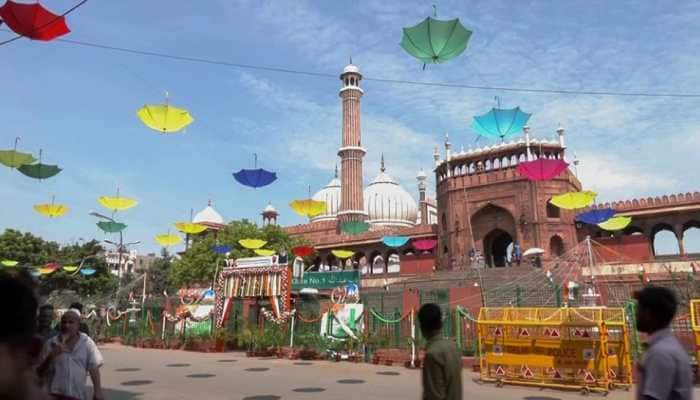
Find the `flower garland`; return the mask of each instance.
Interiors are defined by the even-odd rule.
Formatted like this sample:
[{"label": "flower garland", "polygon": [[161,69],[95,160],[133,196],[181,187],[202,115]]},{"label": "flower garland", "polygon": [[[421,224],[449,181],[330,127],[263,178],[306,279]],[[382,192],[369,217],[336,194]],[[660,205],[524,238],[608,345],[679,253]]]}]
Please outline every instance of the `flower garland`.
[{"label": "flower garland", "polygon": [[285,323],[296,313],[296,310],[294,309],[290,311],[283,311],[278,319],[273,312],[264,308],[261,308],[261,313],[266,319],[266,320],[274,323],[278,325]]}]

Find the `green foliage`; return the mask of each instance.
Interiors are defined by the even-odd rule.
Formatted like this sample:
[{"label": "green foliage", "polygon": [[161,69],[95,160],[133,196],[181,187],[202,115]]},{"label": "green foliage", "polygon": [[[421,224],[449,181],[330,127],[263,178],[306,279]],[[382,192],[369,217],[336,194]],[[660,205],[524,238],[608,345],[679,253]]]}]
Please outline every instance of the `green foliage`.
[{"label": "green foliage", "polygon": [[217,260],[222,264],[222,257],[211,251],[211,247],[216,244],[231,246],[231,258],[251,257],[256,256],[253,250],[242,248],[238,242],[242,239],[261,239],[267,241],[265,248],[278,251],[285,250],[289,253],[292,247],[304,244],[303,238],[291,237],[278,226],[270,225],[260,228],[254,223],[247,220],[230,222],[225,228],[218,232],[215,240],[214,235],[205,235],[199,238],[195,242],[180,259],[175,261],[170,269],[169,283],[176,287],[180,287],[199,282],[207,283],[212,282],[216,270]]},{"label": "green foliage", "polygon": [[86,260],[85,265],[98,270],[95,274],[89,277],[60,270],[48,275],[43,275],[38,278],[41,295],[47,295],[56,290],[73,290],[82,298],[106,294],[116,291],[117,281],[109,272],[103,258],[98,256],[103,250],[98,241],[93,240],[80,244],[73,244],[61,247],[58,243],[45,240],[30,233],[23,233],[12,229],[8,229],[0,235],[0,259],[15,260],[22,266],[38,267],[48,263],[55,262],[61,265],[78,265],[81,261]]},{"label": "green foliage", "polygon": [[172,264],[172,258],[165,248],[163,249],[159,258],[155,259],[148,271],[147,288],[147,292],[159,296],[164,292],[172,293],[169,283],[169,276]]}]

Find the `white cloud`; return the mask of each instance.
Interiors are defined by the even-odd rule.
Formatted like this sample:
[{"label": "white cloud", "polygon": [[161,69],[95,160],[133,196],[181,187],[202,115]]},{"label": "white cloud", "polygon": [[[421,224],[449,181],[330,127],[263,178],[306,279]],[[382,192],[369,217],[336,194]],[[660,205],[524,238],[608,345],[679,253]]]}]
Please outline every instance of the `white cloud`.
[{"label": "white cloud", "polygon": [[599,195],[597,201],[606,201],[627,199],[656,194],[662,191],[674,191],[679,185],[678,180],[673,177],[656,172],[644,171],[624,162],[619,158],[598,154],[579,154],[580,164],[578,168],[578,177],[584,184],[584,188],[596,191]]}]

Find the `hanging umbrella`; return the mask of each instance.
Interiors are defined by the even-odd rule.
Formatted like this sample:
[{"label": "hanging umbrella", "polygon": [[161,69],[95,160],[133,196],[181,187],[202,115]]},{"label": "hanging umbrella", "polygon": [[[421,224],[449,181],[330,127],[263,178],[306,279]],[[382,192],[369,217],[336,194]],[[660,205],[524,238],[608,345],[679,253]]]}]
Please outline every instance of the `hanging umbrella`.
[{"label": "hanging umbrella", "polygon": [[564,160],[558,159],[551,159],[542,158],[531,161],[528,161],[519,163],[516,168],[517,172],[530,180],[537,181],[549,180],[554,178],[567,169],[568,165]]},{"label": "hanging umbrella", "polygon": [[541,248],[531,248],[523,252],[522,256],[525,257],[532,256],[541,255],[545,253],[545,250]]},{"label": "hanging umbrella", "polygon": [[302,200],[294,200],[290,203],[290,207],[298,214],[310,218],[320,215],[326,212],[326,203],[323,201],[318,201],[310,199],[306,199]]},{"label": "hanging umbrella", "polygon": [[142,122],[148,127],[162,133],[174,133],[183,129],[194,121],[192,117],[186,109],[175,107],[169,104],[169,95],[166,91],[165,98],[165,103],[160,105],[146,104],[137,111],[137,115]]},{"label": "hanging umbrella", "polygon": [[355,252],[348,250],[332,250],[331,253],[336,257],[340,259],[346,259],[353,256]]},{"label": "hanging umbrella", "polygon": [[64,266],[62,269],[66,272],[72,273],[77,271],[79,267],[77,266]]},{"label": "hanging umbrella", "polygon": [[500,99],[498,108],[493,108],[488,112],[479,116],[475,116],[473,121],[472,126],[477,132],[481,136],[492,139],[499,138],[503,139],[516,134],[520,132],[530,118],[531,114],[523,112],[519,107],[511,109],[500,109]]},{"label": "hanging umbrella", "polygon": [[188,222],[179,222],[175,224],[178,231],[188,234],[197,234],[203,232],[208,228],[206,226],[201,224]]},{"label": "hanging umbrella", "polygon": [[85,276],[90,276],[96,273],[96,270],[92,268],[82,268],[81,270],[80,268],[80,273]]},{"label": "hanging umbrella", "polygon": [[0,263],[1,264],[6,267],[13,267],[17,266],[19,262],[14,260],[2,260]]},{"label": "hanging umbrella", "polygon": [[97,226],[106,233],[116,233],[120,232],[126,228],[127,226],[126,224],[114,221],[100,221],[96,223]]},{"label": "hanging umbrella", "polygon": [[291,249],[293,254],[297,257],[306,257],[312,255],[315,251],[314,247],[308,246],[298,246]]},{"label": "hanging umbrella", "polygon": [[[427,63],[441,63],[458,56],[465,50],[472,32],[466,29],[458,19],[446,20],[439,20],[428,17],[417,25],[403,29],[403,36],[400,45],[410,55],[424,62],[423,69]],[[434,17],[436,17],[436,11],[434,11]]]},{"label": "hanging umbrella", "polygon": [[183,240],[177,235],[168,233],[166,234],[159,234],[154,237],[155,241],[159,244],[164,247],[167,247],[175,245],[181,242]]},{"label": "hanging umbrella", "polygon": [[560,208],[569,210],[585,208],[591,205],[595,199],[597,193],[590,191],[581,191],[579,192],[568,192],[551,198],[550,203]]},{"label": "hanging umbrella", "polygon": [[71,31],[66,24],[64,16],[55,14],[50,11],[37,2],[32,4],[20,3],[8,0],[0,9],[0,17],[5,24],[15,33],[33,40],[49,41],[66,34]]},{"label": "hanging umbrella", "polygon": [[599,224],[604,222],[612,218],[615,214],[615,210],[611,208],[603,208],[601,209],[595,209],[581,213],[576,215],[576,220],[584,223],[591,224]]},{"label": "hanging umbrella", "polygon": [[277,253],[276,252],[275,250],[265,249],[254,249],[254,251],[257,255],[262,256],[271,256]]},{"label": "hanging umbrella", "polygon": [[599,227],[605,230],[610,231],[617,231],[626,228],[631,222],[631,217],[623,216],[616,216],[611,218],[604,222],[598,224]]},{"label": "hanging umbrella", "polygon": [[42,154],[43,150],[39,150],[39,162],[35,164],[25,164],[18,167],[18,171],[26,176],[40,180],[49,178],[54,176],[63,170],[56,165],[41,164]]},{"label": "hanging umbrella", "polygon": [[39,270],[35,269],[33,270],[31,270],[31,275],[34,277],[38,277],[42,274],[41,273]]},{"label": "hanging umbrella", "polygon": [[211,248],[215,253],[220,254],[225,254],[230,252],[231,251],[231,247],[226,245],[215,245],[211,246]]},{"label": "hanging umbrella", "polygon": [[137,205],[138,201],[132,198],[127,197],[123,197],[119,194],[119,190],[117,190],[117,196],[102,196],[98,198],[98,203],[104,207],[115,212],[128,209],[133,207]]},{"label": "hanging umbrella", "polygon": [[66,214],[69,210],[68,206],[61,204],[55,204],[53,196],[51,203],[47,203],[35,204],[33,207],[35,211],[42,215],[47,217],[52,218],[60,217]]},{"label": "hanging umbrella", "polygon": [[259,249],[263,247],[267,242],[263,240],[255,239],[242,239],[238,241],[241,246],[247,249]]},{"label": "hanging umbrella", "polygon": [[43,275],[51,274],[62,267],[59,264],[55,263],[49,263],[38,269],[39,272]]},{"label": "hanging umbrella", "polygon": [[237,172],[233,173],[233,175],[236,181],[243,185],[255,188],[262,187],[270,184],[275,181],[277,177],[275,172],[264,170],[266,169],[257,168],[257,154],[254,152],[254,169],[242,169]]},{"label": "hanging umbrella", "polygon": [[396,248],[400,247],[404,245],[408,242],[409,238],[410,237],[402,236],[383,236],[382,241],[385,245],[389,247]]},{"label": "hanging umbrella", "polygon": [[433,239],[421,239],[419,240],[414,240],[412,243],[413,247],[417,250],[422,251],[427,251],[432,249],[437,245],[438,241]]},{"label": "hanging umbrella", "polygon": [[340,226],[341,232],[347,234],[358,234],[366,232],[369,230],[369,223],[362,221],[343,221]]},{"label": "hanging umbrella", "polygon": [[0,150],[0,163],[6,166],[12,168],[16,168],[24,165],[33,163],[37,160],[30,154],[17,151],[17,145],[20,139],[21,138],[17,137],[14,142],[14,146],[12,150]]}]

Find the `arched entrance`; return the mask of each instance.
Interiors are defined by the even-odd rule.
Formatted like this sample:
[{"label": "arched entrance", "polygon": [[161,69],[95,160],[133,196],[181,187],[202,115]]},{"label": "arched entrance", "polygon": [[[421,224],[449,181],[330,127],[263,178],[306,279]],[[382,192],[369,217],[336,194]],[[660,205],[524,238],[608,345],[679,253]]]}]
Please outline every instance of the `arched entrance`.
[{"label": "arched entrance", "polygon": [[471,224],[474,242],[477,250],[482,252],[486,264],[492,267],[496,266],[501,267],[507,265],[509,255],[508,246],[515,242],[516,236],[516,227],[515,220],[510,212],[504,208],[492,204],[488,204],[471,216]]},{"label": "arched entrance", "polygon": [[483,239],[483,243],[486,261],[490,267],[505,267],[508,263],[510,255],[508,251],[510,245],[514,242],[512,236],[508,233],[500,229],[494,229]]}]

